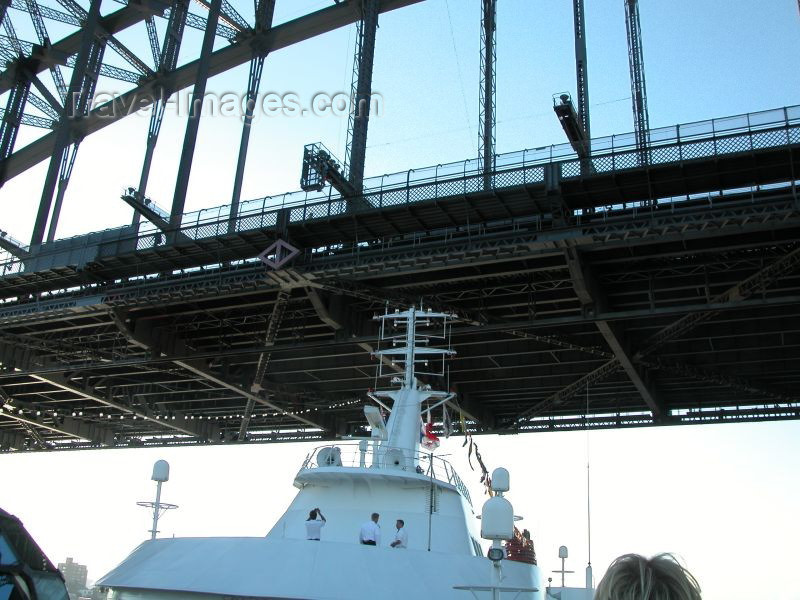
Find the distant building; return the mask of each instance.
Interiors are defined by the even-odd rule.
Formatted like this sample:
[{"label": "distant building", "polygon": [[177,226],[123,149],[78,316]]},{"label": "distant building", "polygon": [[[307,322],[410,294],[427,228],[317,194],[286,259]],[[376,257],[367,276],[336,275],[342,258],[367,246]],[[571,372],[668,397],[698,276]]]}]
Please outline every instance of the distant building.
[{"label": "distant building", "polygon": [[87,574],[87,566],[76,563],[69,556],[64,563],[59,563],[58,568],[64,576],[66,586],[71,598],[77,598],[80,592],[86,588]]}]

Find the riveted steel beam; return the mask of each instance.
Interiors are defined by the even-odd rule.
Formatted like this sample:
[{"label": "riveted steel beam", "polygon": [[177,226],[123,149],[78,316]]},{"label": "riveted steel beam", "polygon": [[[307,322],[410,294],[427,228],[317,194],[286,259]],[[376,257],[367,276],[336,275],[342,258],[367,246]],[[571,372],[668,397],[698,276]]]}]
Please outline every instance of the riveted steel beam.
[{"label": "riveted steel beam", "polygon": [[[273,52],[354,23],[357,18],[349,5],[339,4],[315,12],[261,32],[243,33],[240,42],[218,50],[211,55],[209,63],[209,77],[222,73],[250,60],[252,56],[252,44],[258,44]],[[196,60],[183,65],[172,73],[158,74],[138,87],[93,110],[84,118],[74,124],[74,128],[82,135],[89,135],[153,103],[162,88],[169,83],[174,92],[192,86],[195,82],[200,61]],[[51,156],[56,141],[54,135],[48,134],[9,156],[6,167],[7,178],[12,178]],[[138,12],[133,6],[141,6],[147,1],[149,6],[152,0],[131,0],[127,8],[101,19],[101,26],[107,31],[116,31],[145,19],[147,14]],[[386,12],[412,5],[425,0],[380,0],[379,12]],[[74,33],[69,39],[53,44],[53,48],[73,54],[78,46],[79,36]],[[0,77],[0,92],[8,90],[11,82],[8,78],[13,74],[6,70]]]}]

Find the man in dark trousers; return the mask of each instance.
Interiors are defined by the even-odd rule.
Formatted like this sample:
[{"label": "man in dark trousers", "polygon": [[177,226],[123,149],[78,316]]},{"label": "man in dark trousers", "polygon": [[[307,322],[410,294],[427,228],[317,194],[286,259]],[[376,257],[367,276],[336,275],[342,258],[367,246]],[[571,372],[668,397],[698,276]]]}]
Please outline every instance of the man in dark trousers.
[{"label": "man in dark trousers", "polygon": [[372,513],[370,522],[369,520],[361,526],[360,535],[360,544],[365,545],[376,546],[380,545],[380,526],[378,525],[379,515],[378,513]]}]

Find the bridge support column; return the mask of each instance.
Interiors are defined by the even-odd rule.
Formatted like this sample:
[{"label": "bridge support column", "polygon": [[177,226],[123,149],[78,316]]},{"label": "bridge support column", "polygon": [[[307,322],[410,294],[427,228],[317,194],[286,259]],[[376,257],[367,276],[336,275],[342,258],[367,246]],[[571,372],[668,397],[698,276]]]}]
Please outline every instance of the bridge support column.
[{"label": "bridge support column", "polygon": [[495,169],[495,132],[496,122],[495,109],[496,87],[496,0],[482,0],[481,57],[481,71],[479,141],[481,146],[480,155],[481,167],[484,174],[483,184],[484,190],[490,190],[493,186],[492,174]]},{"label": "bridge support column", "polygon": [[[253,118],[265,60],[270,50],[262,45],[255,45],[250,63],[244,119],[237,162],[230,209],[228,231],[233,233],[238,215],[241,192]],[[256,31],[265,31],[271,29],[276,0],[260,0],[257,5],[256,20]]]},{"label": "bridge support column", "polygon": [[[172,4],[167,30],[163,47],[157,57],[156,63],[159,73],[170,73],[175,69],[188,13],[188,0],[175,0]],[[173,93],[170,84],[165,84],[156,91],[157,96],[153,103],[144,160],[137,190],[137,199],[144,202],[154,151],[157,143],[164,114],[166,102]],[[133,225],[138,225],[140,218],[140,213],[134,210]]]},{"label": "bridge support column", "polygon": [[588,59],[585,26],[585,17],[584,0],[574,0],[575,55],[576,57],[577,103],[578,115],[588,141],[591,137],[590,122],[588,72]]},{"label": "bridge support column", "polygon": [[[585,134],[584,154],[586,158],[581,161],[581,173],[586,174],[592,173],[591,146],[590,110],[589,99],[588,58],[586,37],[584,0],[574,0],[574,14],[577,100],[578,117]],[[583,211],[589,214],[594,213],[594,208],[588,208]]]},{"label": "bridge support column", "polygon": [[639,12],[638,0],[625,0],[626,22],[629,57],[629,63],[631,78],[631,89],[636,145],[639,150],[640,165],[644,166],[649,163],[647,151],[649,133],[649,117],[648,113],[643,50]]},{"label": "bridge support column", "polygon": [[[144,202],[154,152],[163,119],[166,98],[162,99],[158,99],[153,103],[151,116],[149,125],[147,142],[143,164],[138,187],[136,193],[137,200]],[[133,216],[132,225],[137,226],[140,221],[140,213],[135,210]]]},{"label": "bridge support column", "polygon": [[[23,77],[19,77],[15,85],[11,90],[9,94],[4,115],[0,127],[0,164],[12,153],[17,134],[21,125],[22,117],[30,89],[31,81]],[[0,183],[2,183],[2,174],[0,174]]]},{"label": "bridge support column", "polygon": [[373,67],[380,4],[379,0],[361,0],[362,17],[359,26],[358,46],[356,56],[357,74],[354,74],[355,81],[351,119],[350,148],[347,156],[348,166],[348,178],[357,195],[363,193],[363,185],[367,138],[371,106]]},{"label": "bridge support column", "polygon": [[180,227],[183,213],[199,127],[206,87],[209,74],[210,58],[212,53],[221,7],[222,0],[211,0],[207,22],[198,63],[196,79],[191,101],[181,157],[179,165],[170,217],[170,226],[173,230],[168,242],[173,243],[177,239],[175,234]]},{"label": "bridge support column", "polygon": [[74,144],[73,152],[77,152],[78,141],[73,139],[73,122],[87,113],[93,96],[105,46],[104,42],[95,38],[100,11],[101,0],[92,0],[84,26],[81,44],[70,83],[63,114],[56,129],[54,146],[49,165],[31,240],[31,246],[38,245],[43,241],[53,199],[53,195],[59,182],[62,186],[51,221],[48,239],[52,239],[55,234],[61,202],[71,170],[68,151],[70,145]]}]

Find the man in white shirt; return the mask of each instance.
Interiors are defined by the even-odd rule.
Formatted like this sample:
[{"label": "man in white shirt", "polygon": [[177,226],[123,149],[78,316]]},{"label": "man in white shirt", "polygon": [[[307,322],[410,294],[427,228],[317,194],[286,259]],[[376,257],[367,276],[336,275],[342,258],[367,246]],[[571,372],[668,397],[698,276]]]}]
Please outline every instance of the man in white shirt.
[{"label": "man in white shirt", "polygon": [[380,528],[378,524],[379,517],[379,513],[372,513],[370,522],[369,520],[361,526],[360,535],[360,544],[365,545],[376,546],[380,545]]},{"label": "man in white shirt", "polygon": [[393,548],[407,548],[408,537],[406,531],[404,527],[404,522],[401,518],[396,521],[396,527],[397,529],[394,540],[390,545]]},{"label": "man in white shirt", "polygon": [[321,529],[327,523],[319,508],[311,509],[308,520],[305,523],[307,534],[307,540],[320,541],[321,537]]}]

